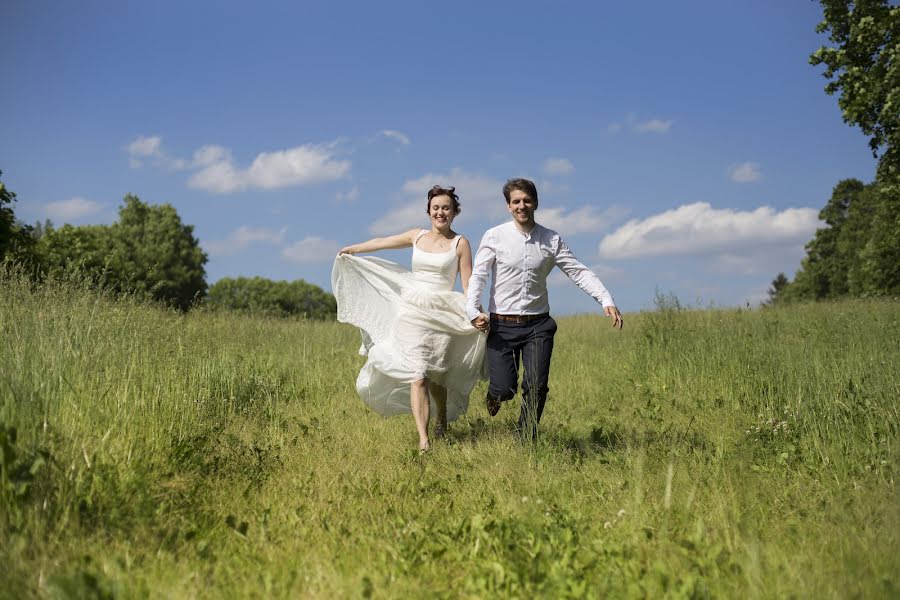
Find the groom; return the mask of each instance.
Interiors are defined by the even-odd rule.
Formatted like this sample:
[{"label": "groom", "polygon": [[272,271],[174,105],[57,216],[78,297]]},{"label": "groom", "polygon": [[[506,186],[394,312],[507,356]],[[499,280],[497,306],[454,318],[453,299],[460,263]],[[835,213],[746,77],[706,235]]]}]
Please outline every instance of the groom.
[{"label": "groom", "polygon": [[[488,412],[492,416],[497,414],[503,401],[513,398],[517,389],[519,361],[523,359],[525,371],[522,384],[522,402],[518,425],[519,434],[536,439],[538,423],[542,414],[548,390],[549,371],[556,323],[549,314],[547,278],[554,266],[558,266],[577,285],[603,306],[605,315],[614,319],[613,327],[622,329],[623,319],[610,294],[596,275],[576,258],[557,232],[537,224],[534,217],[538,204],[538,194],[534,183],[526,179],[511,179],[502,187],[511,221],[488,230],[483,237],[475,258],[467,295],[467,316],[477,329],[489,332],[487,343],[489,386],[486,398]],[[492,279],[489,304],[490,317],[480,310],[480,299],[489,274]]]}]

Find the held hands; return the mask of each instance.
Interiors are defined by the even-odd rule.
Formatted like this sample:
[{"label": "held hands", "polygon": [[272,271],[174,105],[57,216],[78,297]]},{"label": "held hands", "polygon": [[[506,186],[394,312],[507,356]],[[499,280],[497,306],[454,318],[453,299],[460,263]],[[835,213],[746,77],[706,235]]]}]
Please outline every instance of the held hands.
[{"label": "held hands", "polygon": [[483,313],[479,313],[477,317],[471,321],[472,325],[477,329],[482,332],[487,332],[489,329],[489,317]]},{"label": "held hands", "polygon": [[605,316],[614,318],[613,329],[617,328],[621,330],[624,324],[623,318],[617,307],[613,306],[608,306],[604,308]]}]

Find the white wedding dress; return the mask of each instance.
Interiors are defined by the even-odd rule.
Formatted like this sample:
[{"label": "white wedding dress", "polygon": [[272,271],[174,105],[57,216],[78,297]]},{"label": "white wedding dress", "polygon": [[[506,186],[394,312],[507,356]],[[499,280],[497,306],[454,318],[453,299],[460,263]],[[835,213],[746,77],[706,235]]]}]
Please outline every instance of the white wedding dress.
[{"label": "white wedding dress", "polygon": [[[410,413],[410,383],[425,377],[447,389],[447,417],[450,422],[466,412],[470,393],[476,381],[485,378],[484,356],[486,335],[476,330],[466,318],[464,295],[453,290],[458,271],[457,247],[459,236],[454,239],[449,250],[441,253],[426,252],[417,248],[418,240],[428,231],[422,230],[413,245],[412,272],[387,260],[369,256],[339,255],[335,261],[332,274],[332,289],[337,301],[337,320],[359,327],[364,341],[360,353],[368,357],[357,379],[356,386],[361,399],[374,411],[384,416]],[[431,411],[434,416],[435,406],[431,399]]]}]

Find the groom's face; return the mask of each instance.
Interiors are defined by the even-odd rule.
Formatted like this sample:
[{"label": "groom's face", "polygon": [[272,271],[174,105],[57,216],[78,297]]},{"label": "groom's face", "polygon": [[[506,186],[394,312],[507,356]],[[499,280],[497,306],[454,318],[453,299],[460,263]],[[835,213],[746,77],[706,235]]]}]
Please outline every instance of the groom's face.
[{"label": "groom's face", "polygon": [[508,205],[508,210],[515,221],[521,225],[528,226],[534,224],[534,212],[537,207],[537,202],[525,192],[521,190],[511,190]]}]

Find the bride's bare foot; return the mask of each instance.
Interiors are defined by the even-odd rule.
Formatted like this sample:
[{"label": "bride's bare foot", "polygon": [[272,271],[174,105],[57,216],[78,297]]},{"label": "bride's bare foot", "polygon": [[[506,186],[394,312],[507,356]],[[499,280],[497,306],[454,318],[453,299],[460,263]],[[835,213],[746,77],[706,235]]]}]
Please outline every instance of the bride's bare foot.
[{"label": "bride's bare foot", "polygon": [[419,454],[421,455],[426,453],[431,450],[430,445],[430,444],[428,440],[424,440],[426,441],[420,441],[419,448]]}]

